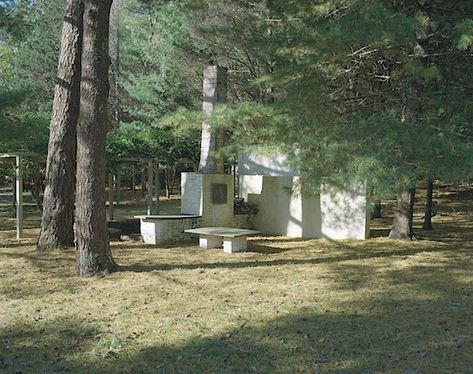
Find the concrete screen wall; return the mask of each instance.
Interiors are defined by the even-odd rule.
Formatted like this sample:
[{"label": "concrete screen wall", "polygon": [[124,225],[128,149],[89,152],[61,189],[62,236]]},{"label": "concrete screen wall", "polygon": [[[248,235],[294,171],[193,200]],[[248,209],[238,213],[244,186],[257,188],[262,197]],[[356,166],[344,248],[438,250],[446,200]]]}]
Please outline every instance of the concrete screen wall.
[{"label": "concrete screen wall", "polygon": [[369,234],[369,218],[366,208],[366,196],[364,188],[355,189],[351,191],[337,191],[333,189],[327,189],[319,196],[305,196],[301,194],[291,192],[298,179],[298,176],[273,176],[251,175],[240,175],[239,180],[240,195],[247,201],[256,205],[259,211],[254,220],[254,228],[267,234],[282,235],[291,237],[345,239],[366,239]]},{"label": "concrete screen wall", "polygon": [[322,237],[333,239],[366,239],[369,237],[370,225],[370,213],[368,207],[366,188],[362,185],[357,188],[353,187],[342,191],[332,188],[324,188],[320,196],[322,224]]},{"label": "concrete screen wall", "polygon": [[298,176],[299,172],[291,169],[288,165],[288,161],[286,156],[280,154],[276,154],[269,156],[265,155],[261,155],[256,152],[251,152],[238,158],[238,175],[253,175],[276,176]]},{"label": "concrete screen wall", "polygon": [[181,173],[181,192],[182,196],[181,205],[181,214],[190,214],[202,216],[202,225],[207,226],[233,226],[234,222],[233,214],[234,210],[233,196],[234,192],[233,176],[230,175],[218,174]]},{"label": "concrete screen wall", "polygon": [[267,234],[280,235],[292,237],[321,237],[320,198],[307,198],[290,192],[298,177],[284,176],[280,177],[249,175],[240,176],[240,195],[247,201],[254,204],[258,207],[258,212],[253,220],[255,229]]}]

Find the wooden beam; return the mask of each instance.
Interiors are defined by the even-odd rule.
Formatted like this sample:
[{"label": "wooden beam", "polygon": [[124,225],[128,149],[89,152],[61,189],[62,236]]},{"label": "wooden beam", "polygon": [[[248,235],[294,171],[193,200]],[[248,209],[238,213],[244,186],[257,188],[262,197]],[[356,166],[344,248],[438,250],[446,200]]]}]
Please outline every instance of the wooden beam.
[{"label": "wooden beam", "polygon": [[17,156],[26,157],[32,157],[39,156],[38,154],[34,153],[26,153],[22,152],[20,153],[0,153],[0,158],[16,158]]}]

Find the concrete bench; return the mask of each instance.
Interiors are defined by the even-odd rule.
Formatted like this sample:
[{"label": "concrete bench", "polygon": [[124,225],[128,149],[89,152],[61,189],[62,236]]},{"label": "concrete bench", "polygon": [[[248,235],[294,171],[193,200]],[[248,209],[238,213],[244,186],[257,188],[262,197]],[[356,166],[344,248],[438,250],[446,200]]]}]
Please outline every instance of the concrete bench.
[{"label": "concrete bench", "polygon": [[186,233],[197,234],[199,235],[199,245],[201,249],[221,248],[222,246],[225,253],[245,252],[247,248],[247,235],[259,234],[259,231],[235,228],[217,227],[203,227],[201,228],[189,229],[185,230]]}]

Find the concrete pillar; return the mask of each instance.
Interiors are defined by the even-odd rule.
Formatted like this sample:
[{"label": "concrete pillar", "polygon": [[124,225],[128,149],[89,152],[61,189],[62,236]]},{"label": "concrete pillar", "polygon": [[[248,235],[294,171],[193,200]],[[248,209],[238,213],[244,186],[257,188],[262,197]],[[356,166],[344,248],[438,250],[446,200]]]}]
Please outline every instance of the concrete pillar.
[{"label": "concrete pillar", "polygon": [[[227,93],[227,69],[216,65],[211,65],[204,68],[203,87],[203,109],[204,117],[210,117],[218,103],[222,103],[226,101]],[[223,158],[219,157],[215,158],[213,153],[220,149],[224,143],[224,131],[220,130],[216,131],[212,131],[211,125],[209,121],[205,120],[202,124],[201,155],[200,157],[199,172],[206,174],[224,174]]]},{"label": "concrete pillar", "polygon": [[21,156],[17,155],[16,158],[16,184],[15,188],[16,200],[16,219],[17,239],[21,239],[23,235],[23,171],[22,160]]}]

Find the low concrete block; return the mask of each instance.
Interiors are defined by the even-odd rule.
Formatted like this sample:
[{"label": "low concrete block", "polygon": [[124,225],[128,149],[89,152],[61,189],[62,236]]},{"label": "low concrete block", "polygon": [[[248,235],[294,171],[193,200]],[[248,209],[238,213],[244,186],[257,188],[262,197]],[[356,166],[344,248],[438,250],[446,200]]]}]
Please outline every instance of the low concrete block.
[{"label": "low concrete block", "polygon": [[199,238],[199,245],[201,249],[205,249],[220,248],[222,247],[222,239],[221,237],[205,235],[201,235]]},{"label": "low concrete block", "polygon": [[225,253],[229,253],[244,252],[247,250],[247,237],[245,236],[239,236],[241,237],[236,237],[232,238],[228,237],[224,237],[223,242],[223,249]]}]

